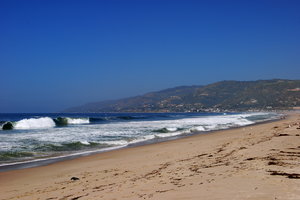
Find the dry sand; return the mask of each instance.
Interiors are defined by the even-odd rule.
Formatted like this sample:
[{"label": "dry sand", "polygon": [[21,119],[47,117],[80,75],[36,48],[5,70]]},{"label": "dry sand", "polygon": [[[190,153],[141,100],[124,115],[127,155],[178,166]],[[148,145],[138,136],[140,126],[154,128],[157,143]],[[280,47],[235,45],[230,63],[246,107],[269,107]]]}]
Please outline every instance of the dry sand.
[{"label": "dry sand", "polygon": [[[26,199],[30,200],[41,199],[80,199],[132,199],[200,199],[207,200],[228,199],[232,200],[237,199],[276,200],[300,199],[300,114],[292,114],[286,119],[275,122],[193,136],[171,141],[113,151],[56,163],[46,166],[0,173],[0,199]],[[75,176],[80,180],[70,180]]]}]

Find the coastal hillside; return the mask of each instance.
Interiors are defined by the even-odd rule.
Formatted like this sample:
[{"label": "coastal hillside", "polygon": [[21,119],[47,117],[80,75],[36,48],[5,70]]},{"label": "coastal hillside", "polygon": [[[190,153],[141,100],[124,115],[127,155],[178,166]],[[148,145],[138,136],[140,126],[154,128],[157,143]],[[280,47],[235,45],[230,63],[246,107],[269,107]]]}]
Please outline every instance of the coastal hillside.
[{"label": "coastal hillside", "polygon": [[283,109],[287,109],[300,106],[300,80],[290,80],[275,79],[271,80],[245,81],[223,81],[203,86],[184,86],[172,88],[156,92],[151,92],[143,95],[127,98],[117,100],[105,101],[90,103],[80,106],[67,109],[63,112],[189,112],[222,111],[264,110]]}]

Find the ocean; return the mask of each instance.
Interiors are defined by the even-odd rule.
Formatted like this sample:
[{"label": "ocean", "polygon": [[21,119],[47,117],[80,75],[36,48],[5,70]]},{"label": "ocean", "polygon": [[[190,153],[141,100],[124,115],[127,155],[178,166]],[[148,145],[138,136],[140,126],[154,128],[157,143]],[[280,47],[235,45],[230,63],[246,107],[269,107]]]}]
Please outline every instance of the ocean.
[{"label": "ocean", "polygon": [[103,113],[99,114],[93,113],[78,113],[74,114],[62,113],[55,114],[51,113],[11,114],[0,114],[0,167],[27,163],[31,163],[50,160],[85,155],[97,152],[112,150],[138,144],[150,143],[173,139],[194,134],[202,134],[211,131],[243,126],[265,121],[278,119],[281,115],[277,113],[254,112],[252,113]]}]

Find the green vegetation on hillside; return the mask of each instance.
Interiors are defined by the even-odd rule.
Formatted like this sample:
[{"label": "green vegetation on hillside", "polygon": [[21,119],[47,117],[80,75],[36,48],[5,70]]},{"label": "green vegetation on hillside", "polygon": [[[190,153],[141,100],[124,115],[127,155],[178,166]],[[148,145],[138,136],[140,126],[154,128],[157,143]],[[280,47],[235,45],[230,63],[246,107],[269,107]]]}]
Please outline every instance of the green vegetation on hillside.
[{"label": "green vegetation on hillside", "polygon": [[92,103],[73,108],[67,109],[66,112],[192,112],[215,111],[231,111],[281,109],[287,109],[300,106],[300,80],[287,80],[276,79],[272,80],[246,81],[223,81],[203,86],[184,86],[148,93],[144,95],[117,100]]}]

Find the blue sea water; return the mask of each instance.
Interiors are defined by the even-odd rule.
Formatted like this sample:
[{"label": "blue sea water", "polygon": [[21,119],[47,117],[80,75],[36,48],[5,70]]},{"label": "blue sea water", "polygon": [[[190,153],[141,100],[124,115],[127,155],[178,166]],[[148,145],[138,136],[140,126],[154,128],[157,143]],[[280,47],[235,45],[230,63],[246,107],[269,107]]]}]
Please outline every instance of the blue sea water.
[{"label": "blue sea water", "polygon": [[[115,149],[142,142],[153,141],[158,141],[199,133],[248,125],[264,121],[277,119],[281,116],[276,113],[254,112],[256,113],[99,113],[78,113],[74,114],[62,113],[52,114],[54,113],[8,114],[0,114],[0,167],[11,163],[28,162],[35,160],[72,155],[77,155],[89,152],[97,152]],[[6,123],[11,123],[11,130],[2,130]]]}]

